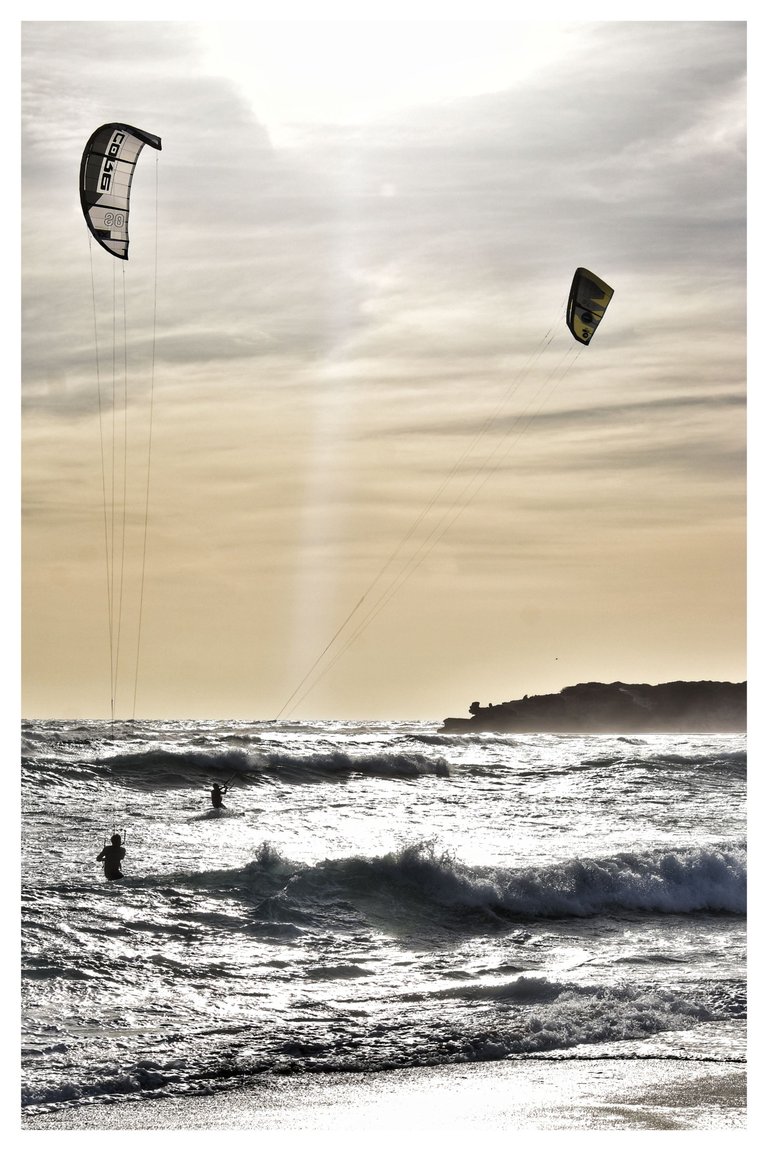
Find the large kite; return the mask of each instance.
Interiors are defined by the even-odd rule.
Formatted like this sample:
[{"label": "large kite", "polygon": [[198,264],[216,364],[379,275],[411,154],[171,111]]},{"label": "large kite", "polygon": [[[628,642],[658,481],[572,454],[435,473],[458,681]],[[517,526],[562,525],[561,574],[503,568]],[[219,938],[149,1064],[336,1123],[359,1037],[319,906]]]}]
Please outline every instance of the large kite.
[{"label": "large kite", "polygon": [[82,157],[80,169],[80,189],[81,203],[88,227],[100,245],[117,258],[128,260],[128,221],[131,183],[138,158],[145,144],[160,150],[162,141],[156,136],[126,124],[110,123],[99,127],[89,139]]},{"label": "large kite", "polygon": [[583,344],[588,345],[598,326],[613,295],[613,289],[593,273],[581,266],[575,272],[571,287],[566,316],[567,326],[577,340]]}]

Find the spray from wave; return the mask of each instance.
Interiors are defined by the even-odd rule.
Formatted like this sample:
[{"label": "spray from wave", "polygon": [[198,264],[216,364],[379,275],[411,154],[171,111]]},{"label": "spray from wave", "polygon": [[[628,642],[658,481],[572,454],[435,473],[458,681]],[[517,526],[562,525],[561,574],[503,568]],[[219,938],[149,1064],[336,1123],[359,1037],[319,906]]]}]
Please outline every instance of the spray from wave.
[{"label": "spray from wave", "polygon": [[[321,910],[324,922],[341,906],[346,927],[353,906],[361,919],[383,921],[393,930],[442,924],[470,932],[511,921],[573,918],[634,913],[746,915],[746,849],[743,844],[624,853],[601,859],[574,859],[546,866],[512,869],[469,866],[430,842],[419,842],[378,857],[355,856],[305,865],[291,864],[267,843],[243,872],[229,874],[230,882],[241,886],[247,899],[265,916],[306,923]],[[222,879],[219,872],[209,882]]]}]

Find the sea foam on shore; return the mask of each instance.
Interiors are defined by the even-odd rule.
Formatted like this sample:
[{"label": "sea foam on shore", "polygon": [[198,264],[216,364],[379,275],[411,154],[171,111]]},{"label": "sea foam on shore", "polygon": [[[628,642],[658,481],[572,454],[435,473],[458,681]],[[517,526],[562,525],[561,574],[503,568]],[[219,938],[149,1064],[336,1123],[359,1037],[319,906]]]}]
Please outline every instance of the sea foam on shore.
[{"label": "sea foam on shore", "polygon": [[746,1071],[743,1065],[696,1061],[640,1060],[537,1060],[533,1059],[360,1074],[344,1073],[265,1078],[247,1089],[205,1096],[80,1106],[25,1116],[22,1129],[58,1131],[106,1130],[181,1131],[198,1130],[343,1132],[497,1130],[557,1131],[561,1130],[706,1131],[746,1129]]}]

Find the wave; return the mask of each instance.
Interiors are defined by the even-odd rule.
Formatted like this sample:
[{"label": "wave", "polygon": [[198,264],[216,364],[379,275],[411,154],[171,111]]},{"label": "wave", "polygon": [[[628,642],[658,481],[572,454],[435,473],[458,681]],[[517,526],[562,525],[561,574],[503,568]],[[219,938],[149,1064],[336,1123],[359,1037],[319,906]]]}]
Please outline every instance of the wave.
[{"label": "wave", "polygon": [[445,733],[438,732],[413,732],[400,736],[401,741],[420,743],[431,746],[464,747],[475,745],[488,746],[516,747],[520,745],[525,745],[526,741],[531,739],[531,735],[506,733],[497,733],[485,731],[473,732]]},{"label": "wave", "polygon": [[159,1093],[167,1094],[169,1088],[189,1092],[192,1088],[181,1083],[181,1070],[184,1066],[183,1061],[178,1059],[169,1060],[164,1064],[149,1059],[138,1062],[123,1072],[114,1071],[82,1083],[71,1078],[47,1087],[23,1086],[21,1094],[22,1108],[32,1114],[50,1109],[62,1104],[72,1106],[92,1102],[97,1099],[105,1103],[119,1101],[131,1096]]},{"label": "wave", "polygon": [[710,752],[682,753],[675,753],[665,750],[657,751],[646,747],[643,754],[612,754],[585,758],[582,762],[583,767],[646,769],[650,771],[659,770],[692,769],[699,773],[706,771],[730,773],[743,776],[747,768],[747,752],[742,749],[730,751],[718,748]]},{"label": "wave", "polygon": [[362,875],[374,889],[387,888],[390,892],[454,910],[483,911],[502,917],[537,918],[562,918],[638,912],[685,914],[700,912],[746,914],[746,851],[744,846],[690,848],[618,854],[604,859],[575,859],[556,864],[512,870],[471,868],[445,853],[439,854],[431,844],[417,844],[378,859],[350,861],[340,867],[358,884]]},{"label": "wave", "polygon": [[645,852],[626,852],[604,859],[579,859],[540,868],[529,868],[512,877],[503,885],[499,908],[508,913],[549,917],[588,916],[626,911],[671,914],[688,914],[698,912],[746,914],[746,848],[698,848]]},{"label": "wave", "polygon": [[[498,930],[513,922],[638,914],[684,915],[701,914],[746,915],[746,849],[744,844],[620,853],[606,858],[580,858],[538,867],[490,868],[469,865],[423,841],[377,857],[356,856],[324,861],[311,865],[291,863],[266,842],[245,869],[165,877],[157,883],[202,887],[231,894],[237,889],[263,922],[302,926],[333,921],[334,930],[343,932],[371,920],[390,931],[449,930],[477,931]],[[151,876],[134,884],[152,884]]]},{"label": "wave", "polygon": [[[510,772],[509,763],[501,762],[452,765],[435,751],[424,753],[411,749],[350,752],[329,746],[327,750],[320,745],[310,755],[267,746],[172,750],[157,747],[72,761],[31,756],[22,758],[23,782],[47,787],[60,780],[84,782],[109,779],[140,789],[198,787],[206,783],[229,781],[258,785],[281,783],[298,785],[347,780],[353,776],[405,780],[456,775],[488,777]],[[709,755],[672,755],[658,752],[644,756],[603,755],[585,758],[574,764],[554,764],[547,770],[566,775],[576,771],[641,770],[648,773],[683,770],[744,775],[746,771],[746,754],[719,750]],[[408,736],[402,743],[449,744],[451,737],[420,736],[415,740]],[[515,777],[541,774],[541,765],[526,770],[524,763],[515,763]]]},{"label": "wave", "polygon": [[[429,1065],[473,1063],[534,1056],[562,1057],[581,1048],[581,1057],[590,1057],[585,1047],[605,1057],[606,1045],[614,1045],[613,1054],[634,1055],[638,1044],[669,1031],[680,1031],[739,1014],[708,1000],[700,991],[684,991],[658,986],[577,985],[544,977],[524,976],[493,986],[475,984],[422,992],[403,992],[398,1007],[399,1026],[384,1028],[372,1024],[366,1013],[350,1014],[330,1027],[321,1017],[305,1016],[300,1031],[285,1027],[227,1028],[226,1051],[196,1058],[188,1044],[185,1058],[141,1059],[118,1071],[113,1067],[94,1068],[79,1081],[70,1073],[55,1083],[25,1085],[21,1103],[28,1113],[136,1096],[202,1094],[243,1084],[247,1076],[312,1072],[368,1072]],[[355,979],[367,973],[352,964],[310,970],[307,977],[314,980]],[[29,1055],[66,1052],[65,1044]],[[438,1011],[427,1009],[438,1000]]]},{"label": "wave", "polygon": [[445,760],[416,752],[371,752],[354,754],[336,749],[300,754],[266,747],[257,749],[226,748],[176,751],[160,748],[111,755],[92,762],[42,761],[25,757],[21,766],[44,782],[58,775],[72,780],[108,776],[137,787],[170,788],[199,785],[201,780],[218,781],[225,778],[244,783],[286,782],[299,784],[347,779],[353,775],[394,779],[413,779],[425,776],[449,776],[449,767]]}]

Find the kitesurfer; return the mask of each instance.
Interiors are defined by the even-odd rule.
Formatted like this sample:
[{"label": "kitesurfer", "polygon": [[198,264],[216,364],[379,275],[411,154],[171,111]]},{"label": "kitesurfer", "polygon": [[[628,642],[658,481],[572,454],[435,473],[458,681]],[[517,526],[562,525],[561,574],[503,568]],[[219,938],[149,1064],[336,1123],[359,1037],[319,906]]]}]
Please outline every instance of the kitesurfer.
[{"label": "kitesurfer", "polygon": [[225,807],[223,800],[223,796],[228,790],[228,786],[221,787],[217,784],[214,784],[211,790],[211,801],[214,808],[220,808]]},{"label": "kitesurfer", "polygon": [[111,837],[110,844],[105,844],[102,850],[97,857],[97,861],[103,861],[105,878],[110,881],[123,878],[121,867],[121,862],[125,858],[126,852],[119,834],[115,833]]}]

